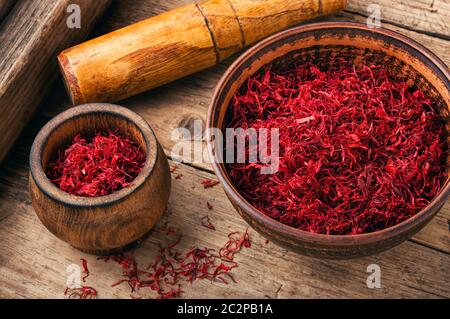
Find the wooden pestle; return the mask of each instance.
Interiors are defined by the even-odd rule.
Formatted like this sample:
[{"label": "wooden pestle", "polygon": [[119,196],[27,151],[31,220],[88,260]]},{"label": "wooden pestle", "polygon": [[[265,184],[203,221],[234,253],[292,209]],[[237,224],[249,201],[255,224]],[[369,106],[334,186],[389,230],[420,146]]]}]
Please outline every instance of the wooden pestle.
[{"label": "wooden pestle", "polygon": [[271,34],[297,24],[302,21],[341,10],[346,6],[346,0],[210,0],[186,5],[131,25],[65,50],[58,57],[61,71],[73,104],[102,101],[112,102],[126,98],[212,66],[249,45]]}]

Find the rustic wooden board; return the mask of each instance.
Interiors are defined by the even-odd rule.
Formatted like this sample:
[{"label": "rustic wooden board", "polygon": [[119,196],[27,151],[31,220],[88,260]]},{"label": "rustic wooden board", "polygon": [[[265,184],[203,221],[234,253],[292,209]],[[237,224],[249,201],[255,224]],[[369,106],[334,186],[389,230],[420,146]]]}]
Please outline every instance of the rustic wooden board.
[{"label": "rustic wooden board", "polygon": [[[240,266],[234,270],[238,283],[227,286],[207,281],[198,281],[191,286],[185,284],[183,297],[216,298],[247,297],[251,298],[354,297],[380,298],[385,297],[450,297],[450,232],[447,224],[450,217],[450,206],[448,202],[434,220],[411,240],[381,254],[360,259],[347,261],[325,261],[312,259],[285,250],[271,243],[266,245],[263,239],[251,229],[252,248],[243,250],[237,257]],[[62,84],[58,83],[43,105],[44,115],[37,118],[32,126],[16,145],[0,171],[0,286],[0,297],[64,298],[63,293],[67,276],[66,267],[72,263],[80,264],[79,258],[88,258],[91,274],[86,283],[98,289],[100,298],[130,298],[129,289],[126,285],[113,288],[109,286],[120,277],[120,270],[117,265],[103,263],[72,248],[51,235],[38,220],[31,206],[27,188],[28,172],[28,153],[34,134],[50,117],[67,108],[69,104]],[[174,178],[169,208],[155,230],[136,252],[137,257],[142,265],[147,265],[156,253],[159,244],[168,240],[160,231],[163,224],[167,221],[181,229],[185,236],[179,248],[188,248],[192,246],[206,246],[217,249],[223,245],[229,232],[236,230],[244,230],[247,226],[234,210],[219,185],[206,191],[199,183],[204,177],[213,178],[209,165],[204,163],[176,164],[180,167],[173,176],[179,173],[184,176],[180,179]],[[216,67],[143,94],[121,103],[144,116],[154,128],[159,139],[168,155],[175,142],[170,137],[173,129],[179,127],[193,128],[193,120],[198,119],[204,122],[210,97],[218,80],[233,58]],[[139,1],[125,0],[115,2],[97,33],[106,32],[185,3],[190,0],[147,0]],[[406,29],[390,23],[383,23],[384,27],[398,31],[417,40],[432,50],[450,66],[449,41],[414,31],[411,25]],[[382,273],[382,289],[368,289],[366,285],[366,267],[372,263],[380,264]],[[200,219],[207,211],[218,230],[212,231],[201,226]],[[365,16],[345,13],[328,19],[341,19],[357,21],[365,21]],[[207,210],[206,200],[214,206],[212,211]],[[156,296],[142,291],[143,296]],[[421,0],[409,1],[417,5]]]},{"label": "rustic wooden board", "polygon": [[[95,22],[107,7],[109,0],[96,1],[92,0],[80,1],[65,0],[55,1],[51,0],[35,1],[21,0],[15,5],[0,29],[0,144],[0,163],[28,121],[35,112],[55,77],[57,68],[56,56],[61,50],[82,40],[87,36]],[[70,4],[79,4],[82,19],[81,28],[68,28],[66,22],[68,17],[67,8]]]}]

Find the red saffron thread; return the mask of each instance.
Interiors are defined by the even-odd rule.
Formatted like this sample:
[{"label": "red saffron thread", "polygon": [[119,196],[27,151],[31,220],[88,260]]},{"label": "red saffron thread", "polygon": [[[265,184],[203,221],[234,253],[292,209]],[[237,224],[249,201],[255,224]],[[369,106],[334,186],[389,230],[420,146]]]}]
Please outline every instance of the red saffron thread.
[{"label": "red saffron thread", "polygon": [[245,232],[241,234],[240,232],[233,232],[228,235],[228,240],[225,244],[219,251],[219,255],[222,259],[230,261],[234,261],[234,255],[241,250],[242,247],[248,248],[251,247],[251,243],[247,228]]},{"label": "red saffron thread", "polygon": [[204,187],[205,189],[207,188],[211,188],[220,183],[218,182],[220,181],[217,181],[209,179],[205,179],[201,181],[201,183]]},{"label": "red saffron thread", "polygon": [[210,218],[208,214],[207,214],[201,218],[201,225],[207,228],[212,230],[216,230],[215,226],[214,226],[210,220]]},{"label": "red saffron thread", "polygon": [[212,210],[213,209],[213,205],[211,204],[210,204],[207,200],[206,205],[209,210]]},{"label": "red saffron thread", "polygon": [[82,286],[84,287],[76,288],[68,288],[68,286],[65,290],[64,295],[68,295],[70,299],[96,299],[97,297],[97,292],[93,287],[87,286]]},{"label": "red saffron thread", "polygon": [[79,135],[75,136],[71,144],[64,150],[60,150],[57,158],[48,165],[46,173],[49,179],[62,190],[68,193],[79,196],[92,197],[107,195],[126,187],[133,181],[143,168],[146,158],[145,154],[138,144],[127,137],[122,136],[112,131],[100,132],[91,138],[86,138]]},{"label": "red saffron thread", "polygon": [[[327,70],[310,63],[297,61],[287,64],[269,64],[247,80],[232,100],[229,128],[279,129],[279,171],[274,174],[260,174],[261,163],[235,163],[227,165],[228,174],[239,191],[253,206],[272,218],[284,224],[309,232],[333,235],[360,234],[388,228],[408,219],[427,206],[440,190],[446,178],[445,165],[447,153],[446,134],[443,122],[437,110],[439,102],[431,98],[418,88],[408,85],[406,79],[393,78],[384,67],[364,62],[362,66],[356,67],[341,59],[331,60]],[[246,153],[250,151],[246,142]]]}]

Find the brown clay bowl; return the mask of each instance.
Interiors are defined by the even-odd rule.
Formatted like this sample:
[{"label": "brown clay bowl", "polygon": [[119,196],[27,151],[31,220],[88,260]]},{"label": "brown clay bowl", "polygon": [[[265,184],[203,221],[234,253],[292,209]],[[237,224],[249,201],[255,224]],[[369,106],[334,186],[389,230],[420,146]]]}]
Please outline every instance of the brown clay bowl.
[{"label": "brown clay bowl", "polygon": [[[223,76],[216,89],[209,110],[207,127],[223,130],[228,116],[228,108],[231,98],[249,76],[256,72],[264,65],[275,60],[280,61],[291,58],[315,61],[319,64],[327,64],[331,56],[337,56],[352,60],[356,65],[362,55],[369,55],[370,59],[385,65],[396,74],[406,75],[412,83],[440,99],[439,111],[446,123],[447,133],[450,129],[449,119],[450,97],[450,72],[443,62],[427,49],[413,40],[394,32],[382,29],[371,29],[362,24],[341,22],[337,23],[319,23],[302,26],[279,33],[261,42],[247,51],[234,62]],[[224,164],[219,163],[219,157],[209,142],[209,151],[214,170],[232,204],[243,218],[259,233],[279,245],[309,256],[332,259],[344,259],[360,257],[380,252],[390,248],[408,239],[425,226],[446,202],[450,191],[450,184],[448,178],[439,194],[421,211],[413,217],[393,227],[370,233],[358,235],[325,235],[306,232],[283,224],[270,218],[255,208],[242,197],[234,186],[227,174]],[[450,162],[447,158],[447,173]]]},{"label": "brown clay bowl", "polygon": [[[47,123],[38,134],[33,144],[30,155],[30,175],[29,182],[32,204],[36,213],[44,225],[58,238],[85,252],[96,254],[103,254],[115,252],[139,239],[149,232],[164,212],[169,198],[171,181],[168,161],[151,128],[143,118],[128,109],[112,104],[93,103],[72,108],[60,114]],[[85,197],[72,195],[61,190],[48,179],[44,170],[60,149],[68,145],[76,134],[94,134],[97,130],[116,129],[122,134],[129,136],[141,145],[147,156],[143,169],[130,185],[109,195],[97,197]]]}]

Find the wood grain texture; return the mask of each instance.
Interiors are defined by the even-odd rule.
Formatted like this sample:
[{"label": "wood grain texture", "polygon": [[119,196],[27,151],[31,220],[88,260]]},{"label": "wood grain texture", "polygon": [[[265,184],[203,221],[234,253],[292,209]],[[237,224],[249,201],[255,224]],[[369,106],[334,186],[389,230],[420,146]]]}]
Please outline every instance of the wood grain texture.
[{"label": "wood grain texture", "polygon": [[450,40],[450,2],[447,0],[399,0],[395,1],[387,0],[373,0],[369,1],[361,0],[350,0],[346,11],[353,12],[367,16],[371,14],[368,10],[368,5],[371,4],[379,5],[381,10],[381,17],[382,21],[399,25],[409,29],[427,33],[445,38]]},{"label": "wood grain texture", "polygon": [[140,93],[212,66],[241,49],[267,36],[291,26],[326,13],[336,12],[344,7],[346,0],[244,0],[210,0],[182,6],[115,31],[63,51],[58,57],[60,66],[69,94],[74,105],[90,102],[114,102]]},{"label": "wood grain texture", "polygon": [[16,2],[18,0],[0,0],[0,24],[12,7]]},{"label": "wood grain texture", "polygon": [[[76,1],[68,0],[54,1],[50,0],[38,1],[31,1],[21,0],[14,7],[0,30],[0,131],[0,163],[20,133],[43,99],[55,76],[57,67],[56,56],[61,49],[74,44],[85,38],[96,21],[106,8],[109,2],[108,0],[82,0]],[[79,4],[82,18],[81,29],[69,29],[65,23],[69,15],[66,11],[69,4]]]}]

